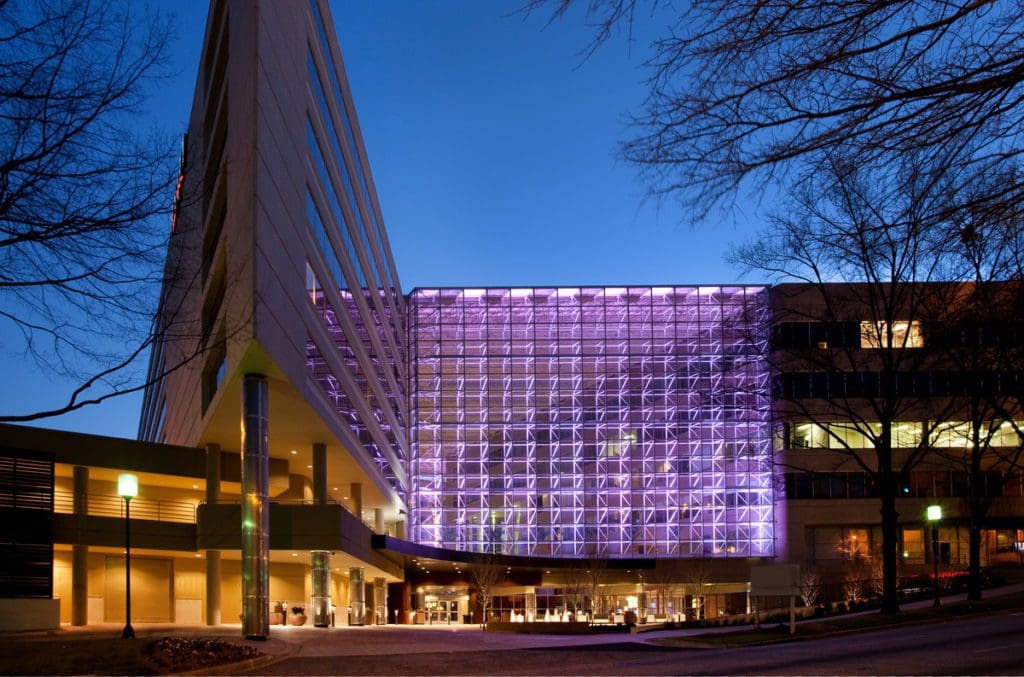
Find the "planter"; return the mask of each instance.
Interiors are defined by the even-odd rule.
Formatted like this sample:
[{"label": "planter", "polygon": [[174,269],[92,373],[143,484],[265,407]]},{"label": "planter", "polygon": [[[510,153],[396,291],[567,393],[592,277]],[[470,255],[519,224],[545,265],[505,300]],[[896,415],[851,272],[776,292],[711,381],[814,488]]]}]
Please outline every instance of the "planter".
[{"label": "planter", "polygon": [[285,618],[283,613],[279,612],[271,612],[269,616],[269,623],[272,625],[285,625]]},{"label": "planter", "polygon": [[306,614],[296,614],[289,616],[288,621],[289,625],[297,626],[301,626],[305,624],[307,620]]}]

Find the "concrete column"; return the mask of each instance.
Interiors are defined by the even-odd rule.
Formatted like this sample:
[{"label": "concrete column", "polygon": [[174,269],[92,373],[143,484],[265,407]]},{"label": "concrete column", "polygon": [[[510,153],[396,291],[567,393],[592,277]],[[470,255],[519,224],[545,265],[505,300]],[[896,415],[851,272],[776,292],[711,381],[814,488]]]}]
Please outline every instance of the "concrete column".
[{"label": "concrete column", "polygon": [[350,625],[359,626],[364,625],[365,611],[364,573],[362,568],[358,567],[350,567],[349,585],[350,583],[349,594],[350,602],[349,607],[351,611]]},{"label": "concrete column", "polygon": [[207,550],[205,564],[205,582],[206,594],[205,623],[210,626],[219,625],[221,621],[221,552],[217,550]]},{"label": "concrete column", "polygon": [[[221,621],[221,554],[219,550],[207,550],[205,565],[205,624],[210,625],[219,625]],[[219,445],[211,443],[206,445],[206,465],[205,498],[207,504],[216,504],[220,499],[221,463],[221,449]]]},{"label": "concrete column", "polygon": [[314,443],[312,446],[312,459],[313,471],[312,486],[314,503],[318,505],[323,505],[327,503],[327,476],[326,453],[326,445],[321,443]]},{"label": "concrete column", "polygon": [[378,534],[385,534],[384,513],[383,509],[379,508],[374,508],[374,517],[375,523],[374,532]]},{"label": "concrete column", "polygon": [[[71,621],[73,626],[83,626],[87,624],[88,608],[88,545],[82,542],[80,531],[76,536],[76,542],[72,547],[72,578]],[[73,510],[79,530],[81,529],[88,513],[88,488],[89,468],[82,466],[73,466]]]},{"label": "concrete column", "polygon": [[373,581],[373,600],[375,608],[375,623],[379,625],[387,625],[387,592],[386,579],[382,577],[375,577]]},{"label": "concrete column", "polygon": [[219,444],[210,443],[205,446],[206,475],[205,494],[205,499],[207,503],[217,503],[220,498],[221,466],[221,449]]},{"label": "concrete column", "polygon": [[318,550],[311,552],[312,558],[311,586],[312,590],[312,614],[314,627],[328,627],[331,622],[330,565],[331,559],[331,552]]},{"label": "concrete column", "polygon": [[350,495],[353,507],[353,511],[357,518],[362,522],[362,508],[363,510],[361,484],[359,483],[351,483],[350,490]]},{"label": "concrete column", "polygon": [[243,379],[242,398],[241,510],[242,592],[242,634],[249,639],[266,639],[269,634],[269,508],[268,503],[269,473],[268,388],[266,377],[260,374],[246,374]]}]

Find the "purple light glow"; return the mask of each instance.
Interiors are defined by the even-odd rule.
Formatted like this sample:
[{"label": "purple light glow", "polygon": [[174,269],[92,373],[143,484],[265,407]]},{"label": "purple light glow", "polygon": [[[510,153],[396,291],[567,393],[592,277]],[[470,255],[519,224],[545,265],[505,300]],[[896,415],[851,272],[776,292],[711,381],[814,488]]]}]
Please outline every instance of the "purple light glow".
[{"label": "purple light glow", "polygon": [[760,358],[767,312],[761,287],[650,287],[641,288],[419,289],[410,296],[411,418],[410,443],[410,534],[413,541],[462,550],[557,556],[772,556],[774,549],[773,490],[766,363]]}]

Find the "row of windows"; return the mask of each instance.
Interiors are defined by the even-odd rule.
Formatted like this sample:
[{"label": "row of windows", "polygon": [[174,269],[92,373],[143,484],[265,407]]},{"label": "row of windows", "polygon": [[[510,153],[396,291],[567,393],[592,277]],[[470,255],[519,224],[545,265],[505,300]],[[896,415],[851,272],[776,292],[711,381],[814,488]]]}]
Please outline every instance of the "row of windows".
[{"label": "row of windows", "polygon": [[[788,499],[829,499],[870,498],[879,496],[878,488],[868,474],[861,472],[845,472],[823,473],[795,472],[785,474],[786,494]],[[911,471],[907,483],[899,488],[899,495],[905,497],[935,498],[952,497],[965,497],[969,495],[969,476],[966,472],[949,470],[935,471]],[[1024,495],[1024,486],[1020,475],[1006,479],[995,471],[982,475],[981,495],[992,497],[1019,497]]]},{"label": "row of windows", "polygon": [[880,397],[883,391],[891,389],[898,397],[954,397],[970,395],[991,396],[1021,393],[1024,388],[1024,376],[1016,372],[992,372],[984,374],[938,371],[891,373],[857,371],[837,372],[791,372],[779,375],[773,379],[773,392],[776,398],[784,399]]},{"label": "row of windows", "polygon": [[[388,248],[385,243],[381,226],[378,222],[372,201],[364,167],[359,156],[350,114],[330,51],[323,19],[316,0],[309,0],[314,17],[321,49],[323,53],[346,135],[353,157],[353,162],[369,215],[368,221],[371,225],[381,254],[385,259],[382,263],[389,288],[394,296],[399,295],[400,290],[391,267],[386,259]],[[360,229],[369,259],[374,259],[365,229]],[[401,335],[401,324],[392,324],[396,335]],[[381,283],[382,278],[378,275],[378,288],[384,289],[385,285]],[[353,206],[357,204],[349,191]],[[347,167],[342,167],[346,172],[346,180],[351,183],[347,176]],[[372,266],[376,269],[376,261],[371,261]],[[396,323],[401,321],[395,317]]]},{"label": "row of windows", "polygon": [[[821,424],[801,423],[790,425],[790,448],[836,449],[873,448],[873,442],[883,431],[880,423],[847,424],[839,423]],[[934,448],[967,448],[973,445],[973,432],[971,423],[956,421],[933,424],[928,445]],[[1013,423],[1005,422],[991,426],[984,424],[979,431],[979,442],[984,447],[1016,447],[1021,443],[1017,430],[1024,426],[1024,420]],[[923,438],[924,422],[897,422],[892,425],[892,446],[899,448],[915,448],[921,444]]]},{"label": "row of windows", "polygon": [[[994,322],[980,322],[967,327],[953,327],[935,322],[893,322],[892,327],[892,344],[894,348],[914,348],[926,345],[937,347],[1024,346],[1024,321],[1011,319]],[[780,350],[811,348],[869,348],[888,347],[889,331],[884,323],[858,322],[784,322],[774,325],[771,330],[771,345],[773,349]]]}]

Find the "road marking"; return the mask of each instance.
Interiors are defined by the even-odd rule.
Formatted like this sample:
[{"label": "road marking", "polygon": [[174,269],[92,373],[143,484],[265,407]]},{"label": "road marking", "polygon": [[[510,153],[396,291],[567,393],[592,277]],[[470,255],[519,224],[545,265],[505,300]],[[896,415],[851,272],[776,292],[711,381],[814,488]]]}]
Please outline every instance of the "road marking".
[{"label": "road marking", "polygon": [[974,653],[982,653],[996,651],[1023,646],[1024,646],[1024,643],[1020,642],[1011,644],[988,648],[987,649],[975,650]]}]

